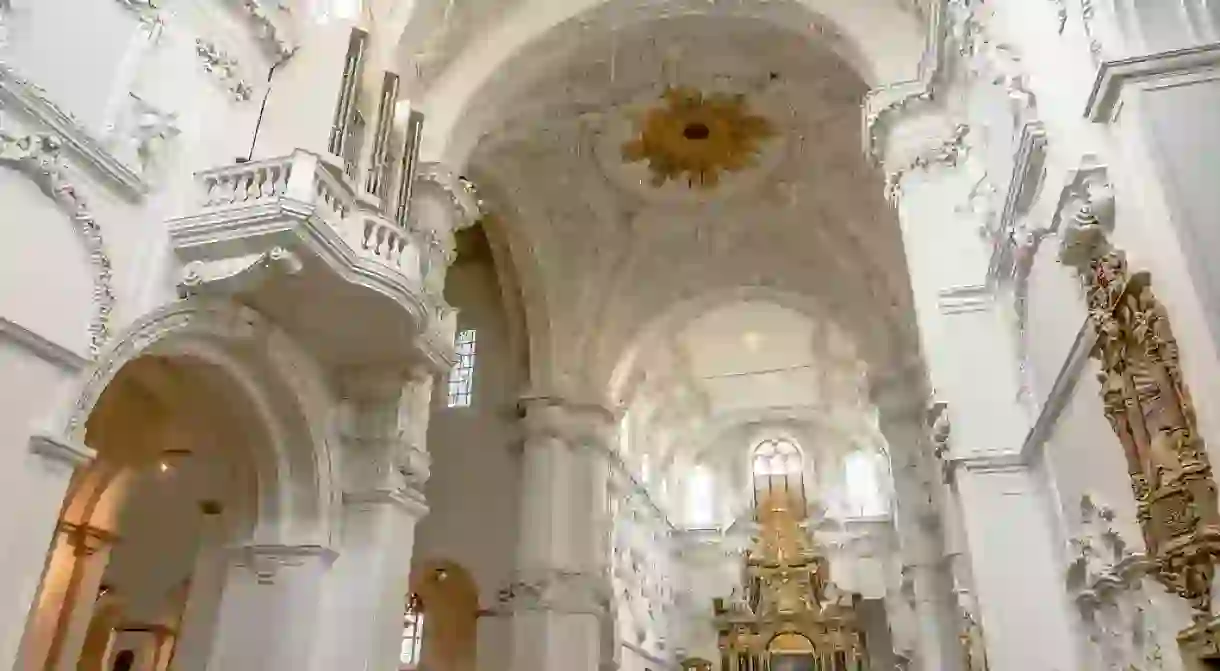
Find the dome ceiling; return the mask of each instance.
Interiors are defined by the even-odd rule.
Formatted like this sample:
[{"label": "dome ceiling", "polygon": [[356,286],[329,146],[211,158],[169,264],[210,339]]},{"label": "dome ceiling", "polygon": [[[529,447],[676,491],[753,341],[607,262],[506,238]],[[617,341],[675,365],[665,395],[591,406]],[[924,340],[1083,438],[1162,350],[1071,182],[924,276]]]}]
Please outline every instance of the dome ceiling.
[{"label": "dome ceiling", "polygon": [[[810,314],[829,315],[846,328],[871,366],[885,366],[914,353],[906,272],[896,220],[881,196],[881,180],[861,157],[859,103],[867,87],[827,43],[760,20],[693,15],[650,22],[588,40],[561,64],[554,65],[495,109],[472,156],[469,171],[503,224],[519,274],[533,276],[525,284],[531,334],[552,334],[539,354],[559,363],[553,383],[563,391],[604,392],[614,369],[643,331],[679,307],[750,289],[785,296],[788,306]],[[714,188],[693,188],[680,178],[655,186],[646,161],[624,160],[623,147],[639,136],[640,121],[659,106],[666,91],[681,87],[708,96],[740,97],[745,113],[764,120],[768,132],[755,137],[751,158],[723,175]]]}]

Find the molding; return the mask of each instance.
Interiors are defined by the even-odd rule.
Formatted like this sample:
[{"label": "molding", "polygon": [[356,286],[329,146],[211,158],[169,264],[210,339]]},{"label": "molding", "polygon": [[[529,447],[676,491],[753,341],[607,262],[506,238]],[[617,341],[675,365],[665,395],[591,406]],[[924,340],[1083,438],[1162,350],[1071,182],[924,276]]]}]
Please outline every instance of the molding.
[{"label": "molding", "polygon": [[966,285],[940,290],[938,294],[938,307],[942,315],[949,315],[988,311],[992,307],[994,299],[990,288],[982,283],[974,285]]},{"label": "molding", "polygon": [[947,460],[954,471],[960,468],[973,473],[996,473],[1025,471],[1029,468],[1029,464],[1023,451],[1002,450],[1004,451],[980,451],[959,455],[951,455]]},{"label": "molding", "polygon": [[339,554],[334,550],[320,545],[247,544],[228,548],[233,557],[233,566],[250,570],[255,576],[256,581],[261,585],[274,585],[280,571],[285,568],[293,568],[303,566],[309,559],[318,559],[330,566]]},{"label": "molding", "polygon": [[83,163],[117,189],[121,195],[130,200],[141,199],[149,190],[149,185],[134,171],[115,156],[75,118],[51,101],[44,90],[20,76],[12,66],[0,61],[0,105],[8,104],[32,118],[48,131],[55,134],[65,146],[81,159]]},{"label": "molding", "polygon": [[409,515],[418,520],[426,516],[429,511],[423,492],[413,488],[408,487],[400,489],[379,489],[356,492],[343,492],[343,504],[355,507],[366,507],[386,505],[394,505],[400,507]]},{"label": "molding", "polygon": [[50,461],[61,463],[74,469],[90,464],[96,457],[96,451],[83,444],[64,438],[43,433],[39,433],[30,437],[29,444],[30,451]]},{"label": "molding", "polygon": [[207,294],[223,296],[252,290],[277,274],[297,275],[305,266],[298,256],[282,247],[276,246],[264,252],[257,252],[242,256],[208,261],[198,260],[189,262],[182,267],[178,290],[181,298]]},{"label": "molding", "polygon": [[1036,453],[1049,438],[1060,416],[1071,400],[1072,395],[1096,343],[1097,335],[1090,319],[1086,318],[1079,330],[1073,345],[1061,367],[1053,385],[1046,398],[1041,405],[1041,410],[1034,424],[1028,432],[1020,451],[1026,461],[1031,461]]},{"label": "molding", "polygon": [[928,35],[918,78],[869,91],[864,102],[863,137],[865,154],[876,161],[880,160],[882,152],[882,139],[887,136],[894,117],[901,113],[915,109],[934,100],[944,70],[946,49],[944,43],[949,34],[948,7],[951,0],[931,0]]},{"label": "molding", "polygon": [[[1037,196],[1044,176],[1048,142],[1045,126],[1039,120],[1023,124],[1005,199],[999,219],[992,233],[992,252],[988,270],[989,280],[994,281],[1002,277],[1017,275],[1022,268],[1016,257],[1018,248],[1028,246],[1036,247],[1045,230],[1031,230],[1020,224],[1019,219],[1026,214]],[[1025,276],[1017,279],[1022,282],[1027,278],[1027,266]]]},{"label": "molding", "polygon": [[481,217],[480,202],[470,182],[458,176],[449,168],[438,162],[426,162],[419,165],[415,179],[416,186],[429,184],[438,188],[448,196],[458,218],[453,228],[454,233],[472,225]]},{"label": "molding", "polygon": [[969,147],[965,141],[970,132],[970,126],[960,122],[954,128],[952,135],[938,145],[924,150],[911,159],[902,167],[895,169],[886,176],[884,191],[886,199],[894,203],[901,198],[902,191],[902,182],[911,173],[917,171],[926,171],[938,165],[954,167],[967,155]]},{"label": "molding", "polygon": [[4,129],[6,118],[0,115],[0,164],[17,170],[33,181],[46,196],[55,202],[71,221],[88,255],[93,275],[92,297],[95,313],[89,327],[90,341],[90,354],[96,358],[110,336],[110,318],[117,302],[113,286],[112,262],[107,254],[101,228],[92,214],[86,200],[75,186],[66,176],[60,152],[64,142],[58,135],[44,133],[21,135],[11,135]]},{"label": "molding", "polygon": [[235,101],[242,102],[249,101],[253,95],[253,87],[244,80],[241,75],[240,64],[236,59],[221,49],[214,43],[197,37],[196,42],[196,52],[204,70],[215,77],[219,83],[229,91]]},{"label": "molding", "polygon": [[[266,0],[232,0],[253,25],[257,37],[262,46],[272,55],[282,62],[292,57],[299,46],[291,35],[288,27],[270,11],[265,6]],[[151,2],[151,0],[139,0],[145,2]]]},{"label": "molding", "polygon": [[11,342],[31,353],[38,358],[65,371],[74,373],[82,370],[89,364],[89,359],[32,331],[17,323],[0,315],[0,340]]},{"label": "molding", "polygon": [[1211,68],[1220,68],[1220,42],[1185,49],[1175,50],[1104,62],[1099,68],[1094,85],[1087,102],[1085,116],[1092,122],[1109,122],[1113,120],[1118,109],[1123,88],[1130,82],[1152,77],[1189,72]]}]

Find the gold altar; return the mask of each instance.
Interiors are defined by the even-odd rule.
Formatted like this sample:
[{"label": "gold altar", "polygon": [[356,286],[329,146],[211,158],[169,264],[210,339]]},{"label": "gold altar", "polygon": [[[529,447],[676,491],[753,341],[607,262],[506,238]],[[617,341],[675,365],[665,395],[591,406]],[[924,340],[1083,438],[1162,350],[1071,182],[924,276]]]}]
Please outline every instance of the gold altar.
[{"label": "gold altar", "polygon": [[828,560],[813,548],[799,522],[800,497],[780,490],[759,501],[757,519],[761,529],[744,557],[742,591],[730,600],[715,599],[714,616],[718,632],[722,671],[866,671],[865,637],[857,620],[855,595],[842,594],[830,581]]}]

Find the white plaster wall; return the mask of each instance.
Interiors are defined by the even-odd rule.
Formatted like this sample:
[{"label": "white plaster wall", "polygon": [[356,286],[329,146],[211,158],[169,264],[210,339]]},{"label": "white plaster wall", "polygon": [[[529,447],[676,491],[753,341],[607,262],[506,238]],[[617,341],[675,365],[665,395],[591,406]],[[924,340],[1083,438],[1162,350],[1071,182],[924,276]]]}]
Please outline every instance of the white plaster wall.
[{"label": "white plaster wall", "polygon": [[[508,585],[514,566],[519,525],[520,438],[515,407],[521,392],[521,367],[514,360],[508,336],[508,327],[494,268],[488,263],[459,263],[449,271],[445,298],[460,310],[457,328],[477,331],[477,352],[472,406],[465,408],[446,408],[446,381],[439,380],[428,430],[428,445],[433,460],[426,494],[430,511],[418,527],[413,564],[418,565],[429,560],[447,559],[465,566],[478,586],[482,608],[495,607],[497,591]],[[506,618],[488,617],[479,620],[479,668],[499,670],[509,655]]]}]

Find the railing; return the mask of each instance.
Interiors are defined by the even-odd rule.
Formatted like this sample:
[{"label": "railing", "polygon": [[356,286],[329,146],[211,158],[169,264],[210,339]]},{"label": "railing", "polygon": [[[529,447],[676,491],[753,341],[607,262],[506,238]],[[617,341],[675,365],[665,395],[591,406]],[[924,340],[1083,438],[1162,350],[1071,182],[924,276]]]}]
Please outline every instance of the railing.
[{"label": "railing", "polygon": [[276,204],[286,200],[312,205],[314,217],[324,222],[358,255],[391,267],[418,281],[423,276],[418,242],[411,232],[389,222],[381,213],[361,207],[351,186],[315,155],[304,151],[298,151],[290,156],[254,162],[240,163],[201,172],[197,176],[203,190],[202,207],[204,213]]}]

